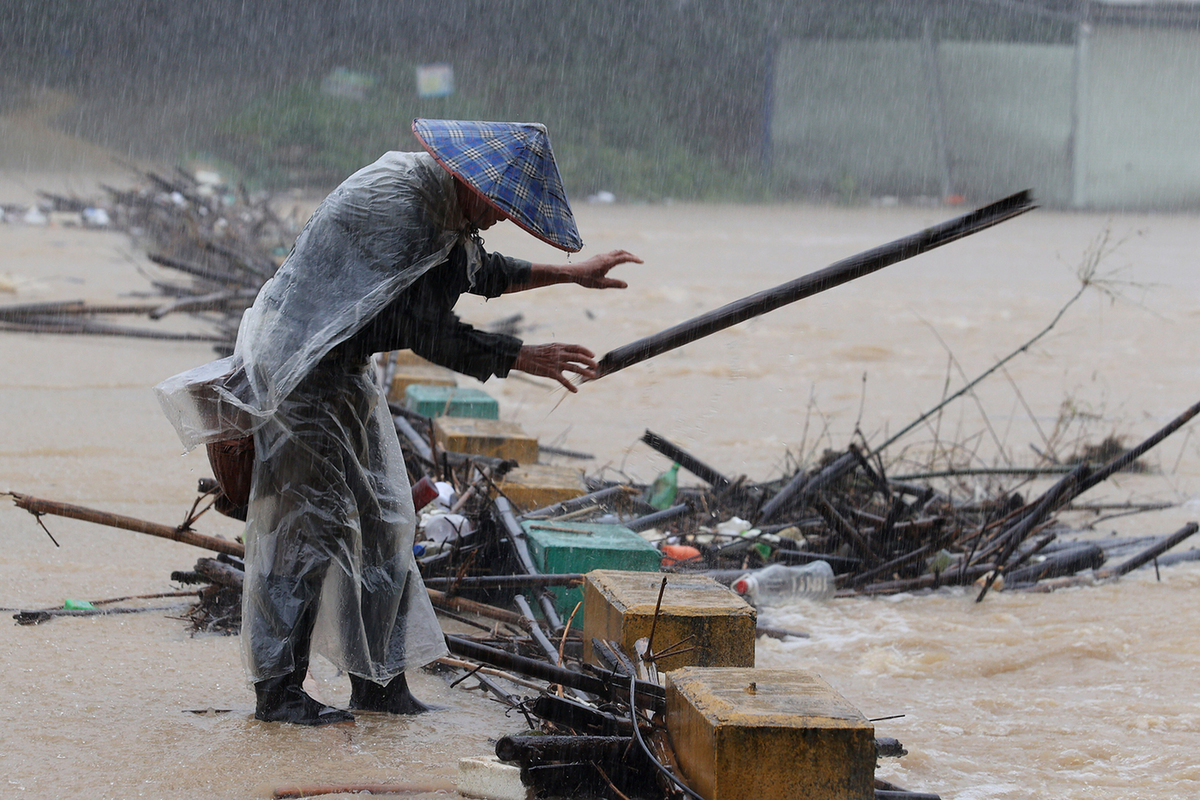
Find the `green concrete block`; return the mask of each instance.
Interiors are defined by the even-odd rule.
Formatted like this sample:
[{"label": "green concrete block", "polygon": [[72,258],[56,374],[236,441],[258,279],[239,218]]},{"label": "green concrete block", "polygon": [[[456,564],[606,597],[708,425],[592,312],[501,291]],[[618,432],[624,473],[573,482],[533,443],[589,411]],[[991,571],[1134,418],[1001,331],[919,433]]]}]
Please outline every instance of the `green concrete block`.
[{"label": "green concrete block", "polygon": [[[621,525],[581,522],[529,520],[522,522],[530,554],[538,570],[548,574],[571,573],[586,573],[596,569],[655,572],[660,568],[662,556],[660,552],[636,533]],[[558,589],[557,609],[565,619],[583,599],[582,588]],[[572,626],[577,627],[583,625],[583,610],[581,606]]]},{"label": "green concrete block", "polygon": [[430,418],[445,416],[484,419],[499,419],[498,402],[485,392],[479,389],[437,385],[413,384],[405,388],[405,405],[408,409]]}]

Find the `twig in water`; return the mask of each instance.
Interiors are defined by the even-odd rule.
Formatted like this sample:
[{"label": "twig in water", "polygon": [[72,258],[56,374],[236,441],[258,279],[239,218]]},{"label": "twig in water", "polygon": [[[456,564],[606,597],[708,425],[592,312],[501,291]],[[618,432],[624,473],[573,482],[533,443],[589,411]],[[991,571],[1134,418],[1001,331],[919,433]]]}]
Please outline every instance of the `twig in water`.
[{"label": "twig in water", "polygon": [[[973,390],[979,379],[973,382],[969,380],[963,390],[953,396],[958,397],[964,394],[969,393],[977,408],[983,420],[985,426],[993,440],[1001,457],[1011,464],[1011,460],[1007,456],[1003,443],[996,433],[986,409],[978,396]],[[963,379],[968,380],[965,372],[945,341],[937,330],[928,322],[922,319],[922,323],[928,327],[939,342],[948,352],[951,364]],[[989,373],[996,370],[1004,361],[990,369]]]},{"label": "twig in water", "polygon": [[[1083,294],[1088,288],[1098,284],[1095,278],[1095,269],[1098,259],[1092,259],[1090,269],[1083,269],[1080,274],[1080,287],[1076,292],[1059,310],[1047,326],[1023,344],[957,391],[926,412],[875,449],[881,452],[926,419],[971,390],[986,378],[1017,356],[1025,352],[1054,328],[1066,312]],[[1110,291],[1100,286],[1101,291]]]},{"label": "twig in water", "polygon": [[1047,448],[1050,449],[1050,443],[1040,425],[1036,416],[1029,405],[1026,401],[1019,387],[1008,371],[1006,367],[1001,370],[1004,376],[1013,390],[1017,399],[1025,410],[1028,418],[1031,422]]}]

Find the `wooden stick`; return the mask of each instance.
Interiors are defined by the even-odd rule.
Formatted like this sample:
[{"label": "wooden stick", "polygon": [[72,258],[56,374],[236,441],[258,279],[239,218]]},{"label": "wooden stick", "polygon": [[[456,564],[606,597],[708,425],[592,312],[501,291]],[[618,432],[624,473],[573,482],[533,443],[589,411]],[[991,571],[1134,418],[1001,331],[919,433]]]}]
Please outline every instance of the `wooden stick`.
[{"label": "wooden stick", "polygon": [[47,514],[86,521],[159,537],[243,558],[246,550],[242,544],[217,537],[205,535],[194,531],[141,520],[135,518],[50,500],[41,499],[18,493],[10,493],[16,505],[37,516]]},{"label": "wooden stick", "polygon": [[545,684],[533,681],[512,673],[446,656],[438,659],[436,663],[469,671],[477,677],[485,675],[501,678],[512,683],[539,691],[545,690]]},{"label": "wooden stick", "polygon": [[[48,514],[81,520],[146,534],[244,558],[246,548],[240,543],[202,534],[194,531],[172,527],[112,513],[64,503],[36,498],[18,493],[10,493],[16,505],[37,516]],[[501,609],[461,598],[448,597],[442,592],[427,588],[432,601],[451,609],[473,613],[492,618],[524,628],[527,622],[521,615]]]},{"label": "wooden stick", "polygon": [[826,268],[768,290],[754,294],[650,336],[612,350],[602,358],[596,371],[599,378],[778,308],[866,275],[893,264],[985,229],[1035,208],[1031,195],[1027,189],[965,215],[835,263]]},{"label": "wooden stick", "polygon": [[125,607],[115,608],[75,609],[54,609],[22,610],[12,615],[18,625],[35,625],[55,617],[88,617],[168,611],[174,611],[184,607],[182,604],[171,606],[142,607],[132,608]]},{"label": "wooden stick", "polygon": [[440,591],[433,589],[426,589],[431,601],[436,606],[451,610],[475,614],[519,627],[525,630],[530,630],[530,622],[520,614],[486,604],[459,597],[452,597]]},{"label": "wooden stick", "polygon": [[215,559],[202,558],[197,560],[196,567],[196,572],[213,583],[242,590],[245,576],[243,570],[230,564],[224,563]]}]

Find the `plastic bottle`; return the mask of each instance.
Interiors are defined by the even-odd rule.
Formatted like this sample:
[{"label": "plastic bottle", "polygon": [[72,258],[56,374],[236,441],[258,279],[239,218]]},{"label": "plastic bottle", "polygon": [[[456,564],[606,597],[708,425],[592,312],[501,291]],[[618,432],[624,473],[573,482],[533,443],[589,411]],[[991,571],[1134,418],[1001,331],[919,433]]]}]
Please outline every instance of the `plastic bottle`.
[{"label": "plastic bottle", "polygon": [[775,564],[746,574],[736,580],[733,585],[735,591],[746,596],[756,605],[781,605],[800,599],[823,601],[829,599],[834,594],[834,574],[829,564],[823,561],[815,561],[807,564],[794,566]]},{"label": "plastic bottle", "polygon": [[441,543],[469,535],[473,530],[471,523],[465,516],[456,514],[436,514],[427,518],[424,523],[423,531],[426,541]]},{"label": "plastic bottle", "polygon": [[647,490],[646,501],[653,507],[659,510],[664,510],[672,506],[677,496],[678,490],[678,472],[680,465],[676,462],[665,472],[659,475]]}]

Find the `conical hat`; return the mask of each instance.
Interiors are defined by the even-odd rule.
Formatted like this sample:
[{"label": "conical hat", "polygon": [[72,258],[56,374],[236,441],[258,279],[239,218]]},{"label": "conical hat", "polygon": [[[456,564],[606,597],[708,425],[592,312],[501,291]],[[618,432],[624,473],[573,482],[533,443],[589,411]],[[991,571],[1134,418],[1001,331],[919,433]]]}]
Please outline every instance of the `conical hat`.
[{"label": "conical hat", "polygon": [[545,126],[535,123],[520,123],[415,119],[412,128],[418,140],[443,167],[474,189],[516,224],[540,239],[567,252],[578,252],[583,246],[558,172]]}]

